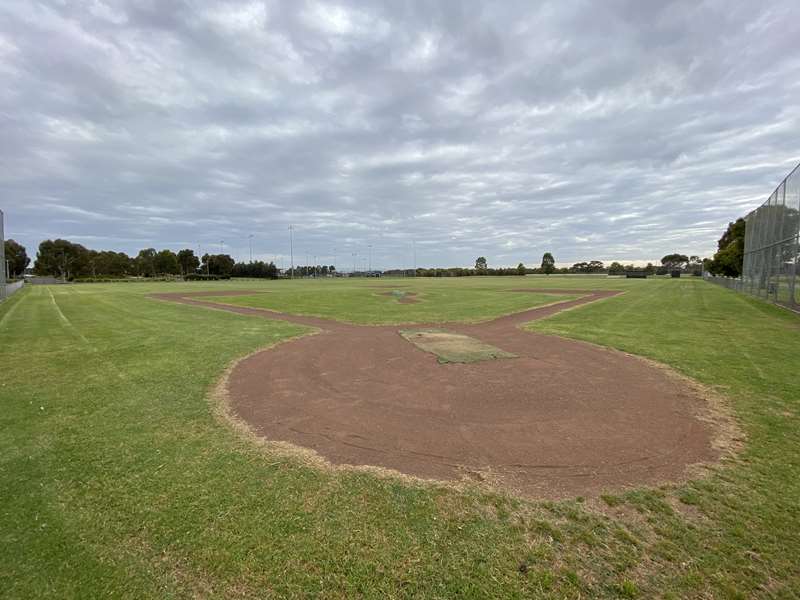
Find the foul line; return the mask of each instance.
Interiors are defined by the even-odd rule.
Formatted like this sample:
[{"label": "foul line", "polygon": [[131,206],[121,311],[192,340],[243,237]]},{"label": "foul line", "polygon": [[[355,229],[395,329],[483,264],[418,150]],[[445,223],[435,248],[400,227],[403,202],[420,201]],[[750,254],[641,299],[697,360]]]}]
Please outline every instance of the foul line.
[{"label": "foul line", "polygon": [[71,322],[64,314],[61,310],[51,290],[48,287],[48,292],[51,298],[51,301],[57,312],[63,324],[68,328],[75,334],[87,345],[93,348],[93,347],[88,340]]}]

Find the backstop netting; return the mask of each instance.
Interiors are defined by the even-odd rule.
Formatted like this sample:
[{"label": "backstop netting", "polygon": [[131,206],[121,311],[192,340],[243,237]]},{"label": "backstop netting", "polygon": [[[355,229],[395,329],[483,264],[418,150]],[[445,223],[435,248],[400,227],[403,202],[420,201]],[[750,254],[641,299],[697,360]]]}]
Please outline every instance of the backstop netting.
[{"label": "backstop netting", "polygon": [[795,309],[800,308],[800,284],[798,276],[800,269],[800,259],[798,252],[800,241],[800,164],[782,182],[764,203],[746,217],[745,247],[742,280],[742,291],[783,304]]}]

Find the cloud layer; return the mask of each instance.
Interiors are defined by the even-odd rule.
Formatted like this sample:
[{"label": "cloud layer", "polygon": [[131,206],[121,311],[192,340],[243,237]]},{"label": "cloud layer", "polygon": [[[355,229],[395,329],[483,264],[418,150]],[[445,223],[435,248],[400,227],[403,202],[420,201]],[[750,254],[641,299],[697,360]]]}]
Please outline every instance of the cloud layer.
[{"label": "cloud layer", "polygon": [[654,259],[673,251],[709,256],[726,223],[758,205],[800,158],[800,48],[793,23],[800,23],[800,3],[786,2],[413,2],[339,3],[297,2],[5,1],[0,6],[0,180],[7,233],[33,250],[43,238],[65,237],[95,248],[135,252],[144,247],[224,249],[242,259],[249,258],[249,234],[257,257],[289,261],[288,225],[295,224],[295,263],[316,255],[319,262],[362,265],[371,250],[375,267],[409,266],[415,246],[418,265],[465,266],[484,254],[491,266],[539,263],[543,251],[552,251],[559,262],[595,259]]}]

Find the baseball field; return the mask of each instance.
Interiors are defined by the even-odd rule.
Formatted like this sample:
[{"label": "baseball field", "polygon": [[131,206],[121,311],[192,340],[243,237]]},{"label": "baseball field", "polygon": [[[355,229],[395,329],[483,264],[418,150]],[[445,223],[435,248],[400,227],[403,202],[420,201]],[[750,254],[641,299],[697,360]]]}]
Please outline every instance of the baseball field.
[{"label": "baseball field", "polygon": [[65,597],[179,598],[351,597],[584,597],[793,597],[799,593],[800,515],[800,317],[780,308],[692,278],[629,280],[603,277],[514,277],[86,284],[27,287],[0,306],[0,433],[0,596],[12,598]]}]

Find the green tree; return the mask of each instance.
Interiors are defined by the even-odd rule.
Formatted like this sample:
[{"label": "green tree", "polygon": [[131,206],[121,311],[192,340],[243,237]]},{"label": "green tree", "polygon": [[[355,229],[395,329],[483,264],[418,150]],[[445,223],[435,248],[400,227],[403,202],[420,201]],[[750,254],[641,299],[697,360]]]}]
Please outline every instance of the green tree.
[{"label": "green tree", "polygon": [[517,274],[521,276],[527,275],[526,274],[526,269],[523,263],[520,262],[517,267]]},{"label": "green tree", "polygon": [[156,273],[155,268],[155,259],[157,252],[154,248],[147,248],[139,251],[139,252],[135,260],[138,272],[140,276],[155,276]]},{"label": "green tree", "polygon": [[730,222],[726,230],[718,242],[718,249],[708,267],[709,271],[716,275],[721,275],[731,277],[739,277],[742,273],[746,224],[744,218],[739,218],[734,222]]},{"label": "green tree", "polygon": [[475,266],[475,270],[481,273],[485,273],[488,268],[487,261],[485,257],[481,256],[476,259]]},{"label": "green tree", "polygon": [[178,274],[180,270],[176,254],[169,249],[165,249],[157,253],[154,259],[154,264],[155,272],[161,275],[168,274],[173,275]]},{"label": "green tree", "polygon": [[683,270],[689,262],[689,257],[678,253],[674,253],[664,256],[661,260],[662,265],[667,271],[678,270]]},{"label": "green tree", "polygon": [[17,278],[23,275],[31,260],[27,255],[25,247],[12,239],[7,239],[4,244],[5,257],[9,264],[9,272],[12,278]]},{"label": "green tree", "polygon": [[620,275],[624,274],[625,270],[624,266],[620,263],[614,260],[609,267],[608,272],[609,275]]},{"label": "green tree", "polygon": [[94,276],[100,275],[116,277],[123,277],[134,271],[132,259],[123,252],[103,251],[98,252],[90,251],[91,255],[90,261],[92,266]]},{"label": "green tree", "polygon": [[89,263],[90,255],[88,250],[80,244],[76,244],[62,239],[46,240],[40,243],[33,271],[39,275],[52,276],[70,279],[89,274]]},{"label": "green tree", "polygon": [[180,269],[181,274],[185,276],[196,271],[200,265],[200,261],[191,249],[183,249],[178,252],[177,259]]},{"label": "green tree", "polygon": [[223,277],[228,277],[232,274],[235,264],[233,258],[226,254],[213,255],[203,254],[201,269],[202,272]]},{"label": "green tree", "polygon": [[549,275],[555,272],[555,260],[553,256],[550,252],[545,252],[542,258],[541,267],[541,271],[545,274]]}]

